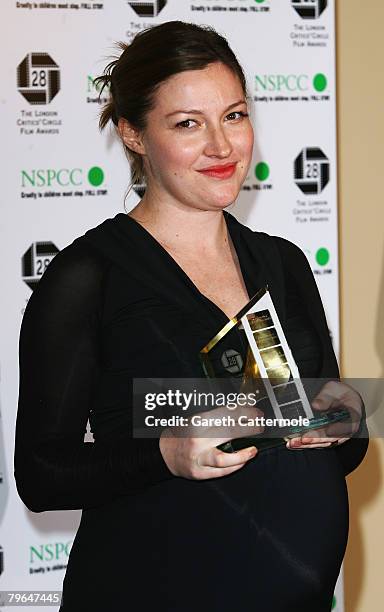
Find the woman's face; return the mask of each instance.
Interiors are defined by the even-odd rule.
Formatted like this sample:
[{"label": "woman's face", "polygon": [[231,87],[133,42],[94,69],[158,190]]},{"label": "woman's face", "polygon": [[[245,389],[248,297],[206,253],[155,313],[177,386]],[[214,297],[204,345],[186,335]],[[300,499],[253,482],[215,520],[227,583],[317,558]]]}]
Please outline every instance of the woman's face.
[{"label": "woman's face", "polygon": [[156,94],[154,108],[147,114],[147,125],[141,137],[145,151],[144,160],[149,193],[170,198],[177,204],[207,210],[221,209],[232,203],[236,198],[247,173],[252,156],[253,142],[253,130],[248,115],[247,103],[239,79],[226,65],[216,62],[201,70],[184,72],[170,78],[162,84]]}]

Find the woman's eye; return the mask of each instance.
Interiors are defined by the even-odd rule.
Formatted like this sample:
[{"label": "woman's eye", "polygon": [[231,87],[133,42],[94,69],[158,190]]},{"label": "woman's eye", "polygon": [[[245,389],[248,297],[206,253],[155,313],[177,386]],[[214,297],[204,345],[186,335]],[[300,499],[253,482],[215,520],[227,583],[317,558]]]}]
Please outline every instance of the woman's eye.
[{"label": "woman's eye", "polygon": [[[176,128],[186,129],[190,129],[196,126],[197,122],[194,120],[190,119],[186,119],[176,124]],[[238,120],[248,116],[248,113],[247,113],[243,111],[234,111],[232,112],[226,116],[226,120],[227,119],[231,121],[234,120]]]},{"label": "woman's eye", "polygon": [[186,120],[180,122],[176,124],[176,127],[179,128],[190,128],[195,126],[191,125],[196,123],[195,121],[190,119],[186,119]]},{"label": "woman's eye", "polygon": [[248,117],[248,113],[241,111],[233,111],[226,117],[230,119],[230,120],[237,119],[244,117]]}]

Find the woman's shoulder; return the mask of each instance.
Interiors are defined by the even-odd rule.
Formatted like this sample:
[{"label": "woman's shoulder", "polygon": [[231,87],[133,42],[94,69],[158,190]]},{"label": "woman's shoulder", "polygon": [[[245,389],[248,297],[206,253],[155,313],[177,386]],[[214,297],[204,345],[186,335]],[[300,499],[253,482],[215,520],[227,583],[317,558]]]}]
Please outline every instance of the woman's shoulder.
[{"label": "woman's shoulder", "polygon": [[78,275],[84,280],[89,277],[97,276],[104,271],[107,263],[106,258],[83,239],[83,236],[79,236],[72,243],[65,247],[57,253],[49,265],[44,275],[45,276],[54,271],[63,275],[75,276]]},{"label": "woman's shoulder", "polygon": [[59,251],[51,261],[46,269],[34,291],[65,290],[73,293],[77,292],[83,294],[88,293],[93,293],[99,289],[102,283],[110,263],[107,257],[87,239],[87,235],[91,232],[102,232],[105,221],[76,238],[69,244]]},{"label": "woman's shoulder", "polygon": [[310,269],[309,263],[306,255],[302,249],[295,243],[281,236],[271,235],[270,237],[273,239],[279,251],[283,261],[284,265],[300,267],[302,269]]},{"label": "woman's shoulder", "polygon": [[225,216],[234,229],[235,227],[240,231],[247,241],[267,252],[270,257],[278,256],[282,263],[283,267],[290,267],[295,266],[301,268],[309,268],[309,264],[306,255],[298,245],[284,237],[257,230],[252,229],[247,225],[241,222],[232,215],[227,212]]}]

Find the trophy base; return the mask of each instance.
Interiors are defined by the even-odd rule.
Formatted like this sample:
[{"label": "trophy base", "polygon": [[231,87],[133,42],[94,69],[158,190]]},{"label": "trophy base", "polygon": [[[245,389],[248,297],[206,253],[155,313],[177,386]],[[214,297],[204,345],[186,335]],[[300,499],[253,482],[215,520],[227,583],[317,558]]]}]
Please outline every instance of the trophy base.
[{"label": "trophy base", "polygon": [[259,435],[234,439],[217,446],[218,449],[228,453],[232,453],[241,450],[250,446],[255,446],[259,451],[278,446],[285,445],[288,440],[304,432],[326,426],[336,422],[350,419],[350,415],[349,411],[343,409],[329,412],[319,417],[312,418],[307,426],[279,428],[271,428]]}]

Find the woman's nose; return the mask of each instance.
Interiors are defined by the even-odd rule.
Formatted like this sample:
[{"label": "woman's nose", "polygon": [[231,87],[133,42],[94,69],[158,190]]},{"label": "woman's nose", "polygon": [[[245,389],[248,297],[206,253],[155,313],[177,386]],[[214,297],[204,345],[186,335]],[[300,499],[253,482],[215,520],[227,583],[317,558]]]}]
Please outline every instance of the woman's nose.
[{"label": "woman's nose", "polygon": [[232,145],[223,127],[219,126],[221,127],[213,128],[208,132],[208,136],[205,148],[205,154],[209,156],[215,156],[221,158],[227,157],[231,154],[232,150]]}]

